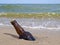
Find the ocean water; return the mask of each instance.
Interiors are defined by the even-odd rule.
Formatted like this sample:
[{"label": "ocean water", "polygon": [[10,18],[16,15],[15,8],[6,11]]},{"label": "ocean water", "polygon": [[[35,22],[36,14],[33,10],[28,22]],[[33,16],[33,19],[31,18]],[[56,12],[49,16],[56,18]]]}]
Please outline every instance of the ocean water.
[{"label": "ocean water", "polygon": [[9,22],[14,19],[20,24],[18,25],[22,25],[20,26],[27,28],[31,28],[36,29],[34,28],[45,29],[60,29],[60,20],[58,19],[59,20],[51,19],[40,19],[28,18],[0,18],[0,26],[11,26],[13,25]]},{"label": "ocean water", "polygon": [[[49,13],[49,12],[54,14],[59,13],[60,13],[60,4],[0,4],[0,13],[5,12],[7,13],[10,12],[23,13]],[[33,29],[38,28],[51,29],[60,29],[60,19],[50,18],[46,19],[44,18],[40,19],[28,18],[15,18],[19,24],[23,27],[30,28],[35,28]],[[1,18],[0,16],[0,26],[4,25],[5,26],[12,26],[10,23],[10,21],[14,18]]]},{"label": "ocean water", "polygon": [[60,4],[0,4],[0,12],[13,12],[26,13],[34,13],[47,12],[51,12],[60,13]]}]

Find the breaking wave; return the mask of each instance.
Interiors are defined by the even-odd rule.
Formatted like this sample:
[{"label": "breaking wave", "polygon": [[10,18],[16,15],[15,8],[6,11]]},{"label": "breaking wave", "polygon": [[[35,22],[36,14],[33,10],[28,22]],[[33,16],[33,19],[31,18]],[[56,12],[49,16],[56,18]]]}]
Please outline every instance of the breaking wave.
[{"label": "breaking wave", "polygon": [[[37,28],[40,29],[60,29],[60,27],[50,27],[38,26],[21,26],[25,28],[37,29]],[[13,26],[11,25],[0,23],[0,26]]]}]

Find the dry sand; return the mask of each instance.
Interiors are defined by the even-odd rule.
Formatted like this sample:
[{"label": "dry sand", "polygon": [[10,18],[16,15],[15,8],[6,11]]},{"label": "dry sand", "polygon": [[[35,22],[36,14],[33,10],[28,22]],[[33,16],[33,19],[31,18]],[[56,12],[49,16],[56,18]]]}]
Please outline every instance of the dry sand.
[{"label": "dry sand", "polygon": [[42,29],[35,29],[23,28],[26,30],[32,33],[33,35],[36,39],[36,41],[31,41],[20,39],[18,39],[18,37],[17,33],[16,33],[14,28],[13,27],[5,26],[0,26],[0,45],[60,45],[60,30],[56,31],[58,30],[54,30]]}]

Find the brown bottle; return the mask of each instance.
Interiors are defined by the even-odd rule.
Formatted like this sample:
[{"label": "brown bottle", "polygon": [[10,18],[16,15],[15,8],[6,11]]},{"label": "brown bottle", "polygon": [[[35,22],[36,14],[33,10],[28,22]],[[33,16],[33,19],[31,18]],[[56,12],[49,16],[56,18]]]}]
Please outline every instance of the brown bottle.
[{"label": "brown bottle", "polygon": [[35,39],[30,32],[24,31],[24,29],[18,24],[16,20],[12,20],[14,21],[11,21],[11,23],[14,27],[16,30],[17,34],[18,34],[20,39],[30,40],[34,41]]},{"label": "brown bottle", "polygon": [[25,31],[24,30],[17,22],[18,21],[14,20],[12,21],[11,22],[11,23],[14,27],[15,28],[18,35],[23,35]]}]

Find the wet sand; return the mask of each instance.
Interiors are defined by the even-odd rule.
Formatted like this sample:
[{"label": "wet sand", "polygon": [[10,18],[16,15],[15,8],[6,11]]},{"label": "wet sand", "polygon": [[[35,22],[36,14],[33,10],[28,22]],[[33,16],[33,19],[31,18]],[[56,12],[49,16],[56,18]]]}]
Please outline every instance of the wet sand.
[{"label": "wet sand", "polygon": [[15,31],[14,27],[4,26],[0,26],[0,45],[60,45],[60,30],[55,29],[57,30],[53,29],[55,30],[50,29],[52,30],[46,29],[37,29],[25,28],[24,29],[32,33],[33,35],[36,39],[36,41],[31,41],[20,39],[18,39],[18,36],[16,32]]}]

